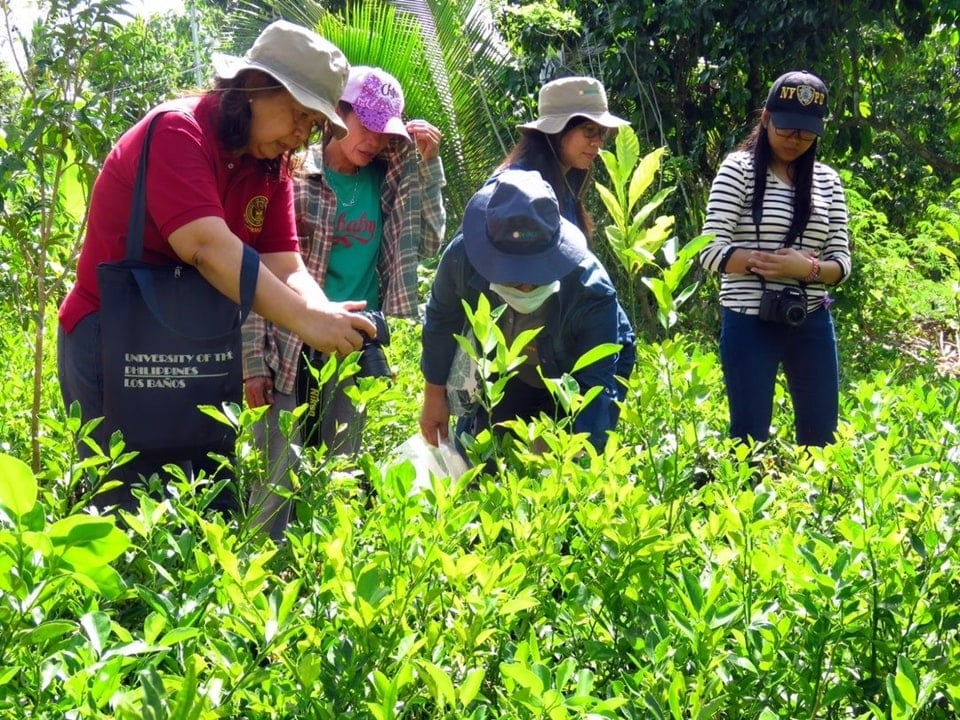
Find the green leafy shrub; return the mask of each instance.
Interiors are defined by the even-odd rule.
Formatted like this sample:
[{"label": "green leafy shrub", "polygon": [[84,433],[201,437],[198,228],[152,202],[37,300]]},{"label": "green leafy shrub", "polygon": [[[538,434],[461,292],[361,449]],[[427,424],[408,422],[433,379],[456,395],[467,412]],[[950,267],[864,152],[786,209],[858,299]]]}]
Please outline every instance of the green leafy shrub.
[{"label": "green leafy shrub", "polygon": [[[952,259],[957,253],[955,198],[933,204],[914,232],[894,231],[866,189],[849,176],[856,275],[836,293],[844,373],[840,442],[824,449],[802,449],[790,445],[788,393],[777,384],[772,440],[750,449],[725,439],[726,412],[719,362],[712,346],[687,333],[641,345],[616,434],[602,454],[550,417],[511,426],[517,437],[501,444],[481,437],[476,448],[495,460],[454,482],[440,477],[423,484],[409,465],[385,462],[395,447],[417,429],[420,391],[418,325],[396,323],[389,357],[398,374],[392,384],[369,383],[356,394],[371,416],[365,454],[352,461],[305,449],[295,494],[297,521],[279,546],[250,530],[245,516],[227,520],[204,510],[216,483],[171,472],[151,479],[136,513],[102,517],[85,505],[84,482],[102,483],[127,453],[117,441],[100,457],[79,461],[74,446],[90,429],[59,406],[51,351],[36,369],[21,335],[30,312],[6,292],[1,309],[7,378],[0,414],[4,452],[0,457],[0,718],[192,718],[431,718],[671,718],[828,718],[948,720],[960,714],[959,573],[957,559],[960,381],[931,371],[926,353],[911,368],[912,338],[927,311],[950,328],[957,317]],[[33,379],[43,384],[39,471],[31,472],[21,460],[31,455],[22,415]],[[221,413],[240,432],[235,474],[242,494],[258,463],[247,438],[253,412],[231,407]],[[551,385],[571,409],[583,402],[564,377]],[[9,254],[11,269],[0,282],[13,289],[24,258]],[[516,354],[494,342],[494,361],[509,365]]]},{"label": "green leafy shrub", "polygon": [[[616,433],[602,454],[550,417],[511,426],[517,437],[492,449],[495,465],[474,468],[456,482],[436,477],[422,484],[410,464],[386,462],[395,441],[415,432],[419,398],[415,354],[394,355],[401,393],[370,389],[370,415],[389,414],[397,429],[369,436],[364,455],[353,461],[306,451],[297,494],[298,517],[280,546],[250,530],[243,517],[228,521],[203,510],[210,480],[172,475],[154,481],[136,513],[122,514],[123,532],[108,518],[76,513],[64,499],[71,482],[39,482],[19,460],[0,458],[0,628],[0,717],[331,718],[469,718],[906,717],[947,720],[960,708],[955,612],[960,595],[957,555],[960,383],[935,376],[910,379],[882,373],[851,381],[842,401],[840,443],[818,450],[791,446],[786,388],[777,385],[773,438],[755,449],[733,445],[725,436],[726,415],[718,357],[681,338],[642,347]],[[250,419],[245,411],[227,414],[242,432],[236,477],[244,484],[256,459],[243,439]],[[50,443],[50,468],[75,465],[69,443]],[[398,323],[392,347],[412,348],[420,329]]]},{"label": "green leafy shrub", "polygon": [[[696,263],[697,252],[710,240],[705,236],[699,236],[681,244],[673,232],[675,218],[671,215],[654,215],[676,188],[669,186],[654,187],[654,183],[660,173],[666,147],[657,148],[641,157],[639,140],[631,127],[627,126],[618,130],[615,141],[615,153],[601,148],[600,155],[608,175],[610,186],[596,183],[596,190],[612,223],[603,228],[608,248],[624,273],[615,274],[620,299],[626,310],[636,321],[638,336],[654,337],[650,307],[655,307],[656,318],[664,332],[669,332],[678,321],[678,310],[695,292],[699,284],[696,280],[681,288],[681,284]],[[654,302],[650,303],[638,295],[637,281],[650,291]],[[649,191],[654,190],[652,197],[647,197]]]},{"label": "green leafy shrub", "polygon": [[944,278],[956,276],[958,267],[955,257],[951,258],[938,249],[957,245],[940,219],[948,208],[931,209],[931,219],[921,224],[923,232],[909,238],[892,229],[886,217],[872,206],[861,193],[863,189],[856,179],[844,173],[850,216],[849,227],[854,263],[853,274],[835,292],[839,341],[844,369],[857,377],[875,367],[902,365],[921,372],[932,367],[935,358],[930,345],[924,342],[932,329],[956,316],[955,288]]}]

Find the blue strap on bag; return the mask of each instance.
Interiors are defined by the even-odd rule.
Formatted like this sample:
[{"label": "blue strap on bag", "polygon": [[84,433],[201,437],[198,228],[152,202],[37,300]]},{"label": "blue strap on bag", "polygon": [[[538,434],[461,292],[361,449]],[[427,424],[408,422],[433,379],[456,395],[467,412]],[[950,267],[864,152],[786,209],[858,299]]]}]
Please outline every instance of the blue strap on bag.
[{"label": "blue strap on bag", "polygon": [[252,306],[259,270],[259,256],[251,247],[244,245],[240,282],[240,306],[218,291],[192,265],[157,265],[141,261],[146,210],[146,179],[150,140],[156,121],[166,111],[155,114],[148,126],[139,160],[126,241],[126,258],[120,262],[99,264],[97,271],[101,302],[100,320],[103,363],[104,420],[110,432],[120,430],[128,447],[169,463],[211,453],[233,454],[235,430],[200,410],[201,404],[220,408],[225,402],[242,402],[241,327]]}]

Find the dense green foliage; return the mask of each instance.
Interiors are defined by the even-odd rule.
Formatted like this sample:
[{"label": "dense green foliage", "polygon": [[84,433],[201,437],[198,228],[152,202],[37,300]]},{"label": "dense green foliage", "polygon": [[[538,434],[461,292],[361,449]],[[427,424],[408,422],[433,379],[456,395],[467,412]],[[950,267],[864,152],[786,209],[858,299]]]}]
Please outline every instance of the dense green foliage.
[{"label": "dense green foliage", "polygon": [[[646,147],[668,147],[663,183],[677,187],[666,208],[675,218],[681,245],[699,234],[707,188],[723,155],[742,140],[763,102],[771,80],[787,69],[806,66],[824,77],[830,89],[830,116],[820,158],[841,170],[848,170],[847,181],[864,199],[880,233],[900,240],[887,248],[868,232],[852,235],[858,250],[869,244],[868,255],[857,258],[858,273],[864,261],[908,266],[905,287],[939,280],[927,250],[931,240],[956,254],[960,248],[942,232],[917,227],[933,206],[957,207],[948,197],[960,176],[960,73],[956,4],[878,0],[827,5],[819,2],[709,3],[640,3],[556,0],[518,3],[525,8],[556,8],[547,26],[531,25],[528,33],[509,31],[516,26],[517,3],[494,3],[506,15],[508,36],[519,46],[517,74],[502,79],[519,93],[538,84],[538,77],[584,72],[604,79],[613,109],[631,120]],[[925,297],[909,316],[914,326],[933,316],[941,319],[954,308],[950,289],[924,293]],[[686,330],[708,333],[715,323],[709,294],[705,305],[690,315],[707,319],[706,325],[686,324]],[[640,301],[634,316],[640,320],[651,315],[651,306]],[[883,301],[909,307],[912,298],[885,295]],[[640,322],[647,337],[656,337],[656,327]],[[562,11],[572,11],[576,20],[564,25]],[[618,287],[630,279],[618,273]],[[882,344],[895,341],[889,336],[878,339]]]},{"label": "dense green foliage", "polygon": [[[680,340],[644,348],[624,408],[620,437],[601,457],[548,418],[518,430],[527,439],[501,446],[482,436],[474,449],[497,469],[493,474],[474,469],[458,481],[418,478],[411,466],[382,454],[414,432],[418,382],[409,362],[419,338],[416,325],[399,324],[392,353],[403,371],[388,392],[379,381],[361,395],[375,421],[369,451],[356,462],[336,461],[307,448],[297,493],[298,522],[282,547],[203,511],[210,484],[173,479],[165,502],[145,498],[123,534],[110,521],[67,512],[77,476],[68,470],[69,440],[49,449],[65,466],[57,481],[35,484],[27,467],[6,456],[0,465],[1,563],[0,717],[489,718],[797,718],[949,718],[960,708],[956,615],[960,578],[957,554],[960,383],[934,380],[904,383],[885,373],[851,384],[844,393],[841,442],[822,451],[791,448],[785,390],[778,388],[775,437],[752,453],[723,441],[718,357]],[[257,471],[246,434],[253,414],[241,412],[241,483]],[[540,457],[526,449],[535,437],[550,449]]]},{"label": "dense green foliage", "polygon": [[[0,719],[45,718],[763,718],[954,719],[960,712],[958,520],[960,287],[960,94],[956,11],[950,3],[861,0],[850,3],[643,3],[602,0],[492,3],[492,25],[469,13],[472,1],[426,0],[437,34],[418,39],[412,19],[372,3],[200,3],[198,48],[185,19],[166,15],[120,23],[120,0],[56,2],[27,36],[29,63],[0,77],[0,250],[0,350],[7,366],[0,416]],[[206,478],[156,477],[137,514],[101,517],[88,509],[89,482],[101,487],[124,454],[121,441],[86,463],[76,459],[76,441],[88,432],[59,402],[54,349],[55,308],[73,268],[91,180],[116,135],[154,102],[197,84],[196,57],[204,64],[212,47],[241,50],[270,14],[295,15],[338,37],[354,62],[383,63],[405,82],[411,112],[433,118],[444,128],[451,233],[465,201],[512,143],[516,122],[532,118],[541,79],[574,71],[603,78],[615,112],[631,118],[637,134],[624,132],[606,150],[589,199],[598,228],[591,242],[611,269],[644,337],[615,438],[603,456],[551,417],[516,429],[521,441],[478,440],[470,449],[479,466],[458,480],[426,477],[392,453],[417,431],[420,391],[418,325],[396,323],[389,353],[397,378],[365,385],[357,400],[368,408],[369,430],[362,458],[336,460],[307,447],[295,492],[297,522],[279,547],[250,529],[245,518],[224,519],[205,510],[215,487]],[[856,272],[835,294],[842,377],[840,442],[824,450],[795,448],[787,390],[777,386],[772,440],[757,448],[734,447],[725,437],[726,408],[715,340],[717,289],[690,264],[713,167],[741,135],[785,57],[823,72],[831,87],[833,115],[821,155],[841,172],[848,195]],[[222,417],[238,428],[237,481],[242,494],[261,471],[249,437],[256,412],[230,407]],[[550,385],[574,411],[581,401],[565,377]]]}]

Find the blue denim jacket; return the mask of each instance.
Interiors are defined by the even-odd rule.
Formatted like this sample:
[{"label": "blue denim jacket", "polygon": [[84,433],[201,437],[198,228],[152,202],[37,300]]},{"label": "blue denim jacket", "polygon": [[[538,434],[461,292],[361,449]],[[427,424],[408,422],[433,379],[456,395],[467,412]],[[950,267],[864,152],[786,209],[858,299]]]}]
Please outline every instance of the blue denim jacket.
[{"label": "blue denim jacket", "polygon": [[[605,269],[593,255],[589,254],[574,271],[561,279],[557,302],[550,303],[553,309],[536,341],[543,374],[547,377],[557,377],[571,372],[575,363],[584,353],[603,343],[619,343],[623,350],[574,373],[582,392],[598,385],[604,389],[575,419],[574,432],[587,432],[594,446],[601,450],[606,442],[606,433],[615,426],[620,411],[613,400],[623,400],[626,388],[616,377],[629,378],[636,360],[635,334],[617,298],[616,291]],[[461,300],[476,308],[480,293],[485,294],[494,308],[503,301],[489,290],[489,282],[479,275],[467,258],[459,231],[442,254],[427,303],[422,338],[421,369],[427,383],[445,385],[457,345],[454,334],[463,334],[466,319]]]}]

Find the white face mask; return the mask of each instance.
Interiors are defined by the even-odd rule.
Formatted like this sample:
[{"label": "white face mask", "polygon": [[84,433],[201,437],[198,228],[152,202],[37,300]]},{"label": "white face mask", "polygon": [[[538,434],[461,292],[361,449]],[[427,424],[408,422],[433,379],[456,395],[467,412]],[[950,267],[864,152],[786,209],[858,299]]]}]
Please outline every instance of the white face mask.
[{"label": "white face mask", "polygon": [[502,298],[512,309],[521,314],[530,314],[539,309],[550,296],[558,292],[560,288],[560,281],[558,280],[550,284],[537,286],[528,292],[512,287],[495,283],[490,283],[490,289]]}]

